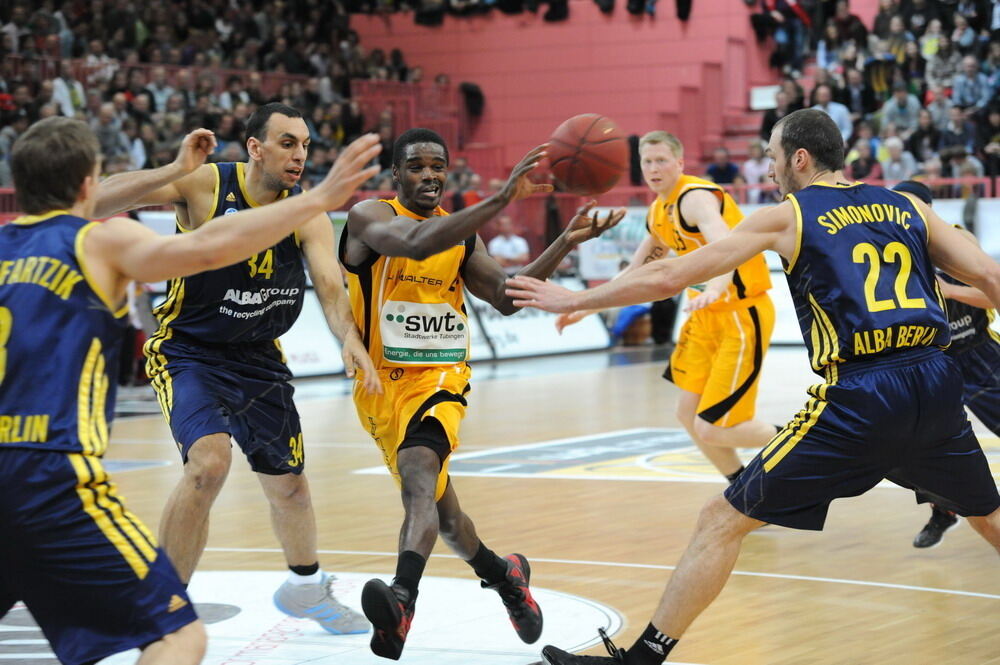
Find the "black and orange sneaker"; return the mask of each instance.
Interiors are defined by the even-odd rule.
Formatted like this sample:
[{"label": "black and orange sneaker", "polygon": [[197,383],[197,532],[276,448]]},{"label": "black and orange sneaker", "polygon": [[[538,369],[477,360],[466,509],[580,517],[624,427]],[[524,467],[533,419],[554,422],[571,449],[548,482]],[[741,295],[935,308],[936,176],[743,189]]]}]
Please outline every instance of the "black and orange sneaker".
[{"label": "black and orange sneaker", "polygon": [[399,660],[414,616],[414,603],[410,598],[407,590],[397,585],[389,586],[379,579],[371,579],[365,585],[362,592],[362,610],[375,629],[370,643],[372,652],[376,655],[388,659]]},{"label": "black and orange sneaker", "polygon": [[538,640],[542,632],[543,622],[542,612],[529,591],[530,565],[523,555],[514,553],[504,557],[507,564],[506,579],[498,584],[490,585],[483,581],[482,587],[497,591],[507,609],[510,620],[520,639],[527,644],[531,644]]}]

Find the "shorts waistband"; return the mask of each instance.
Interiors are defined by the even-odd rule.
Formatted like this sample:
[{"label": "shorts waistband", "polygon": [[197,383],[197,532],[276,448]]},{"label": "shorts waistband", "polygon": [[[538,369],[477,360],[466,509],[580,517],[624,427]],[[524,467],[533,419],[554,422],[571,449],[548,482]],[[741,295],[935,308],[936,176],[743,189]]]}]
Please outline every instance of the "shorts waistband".
[{"label": "shorts waistband", "polygon": [[867,358],[852,360],[826,366],[823,371],[827,381],[832,383],[834,378],[840,379],[860,373],[885,370],[917,364],[944,355],[942,349],[936,346],[920,348]]}]

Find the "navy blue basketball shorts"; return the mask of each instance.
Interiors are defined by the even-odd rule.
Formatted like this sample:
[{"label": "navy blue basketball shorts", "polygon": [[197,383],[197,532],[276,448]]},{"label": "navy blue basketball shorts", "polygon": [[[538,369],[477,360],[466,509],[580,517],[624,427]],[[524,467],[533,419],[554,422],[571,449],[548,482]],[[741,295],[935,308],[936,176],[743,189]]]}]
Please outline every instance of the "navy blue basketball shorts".
[{"label": "navy blue basketball shorts", "polygon": [[232,436],[245,454],[253,471],[269,475],[300,474],[305,466],[300,419],[293,401],[294,389],[290,382],[291,376],[280,350],[274,343],[211,347],[172,340],[164,341],[154,352],[147,347],[147,371],[175,440],[186,463],[190,449],[197,440],[210,434],[225,433]]},{"label": "navy blue basketball shorts", "polygon": [[884,359],[847,363],[830,370],[829,382],[811,387],[805,407],[764,447],[724,495],[743,514],[765,522],[800,529],[822,530],[831,500],[863,494],[885,479],[930,497],[936,503],[963,516],[985,516],[1000,507],[1000,496],[983,452],[971,428],[962,403],[963,381],[957,365],[937,348],[892,354]]},{"label": "navy blue basketball shorts", "polygon": [[990,341],[980,345],[951,355],[958,365],[963,375],[964,383],[964,399],[967,406],[991,432],[1000,436],[1000,343]]},{"label": "navy blue basketball shorts", "polygon": [[61,663],[69,665],[89,664],[116,653],[150,644],[196,620],[196,613],[169,559],[142,522],[126,509],[98,458],[76,454],[10,448],[0,450],[0,590],[0,618],[21,600],[39,625]]}]

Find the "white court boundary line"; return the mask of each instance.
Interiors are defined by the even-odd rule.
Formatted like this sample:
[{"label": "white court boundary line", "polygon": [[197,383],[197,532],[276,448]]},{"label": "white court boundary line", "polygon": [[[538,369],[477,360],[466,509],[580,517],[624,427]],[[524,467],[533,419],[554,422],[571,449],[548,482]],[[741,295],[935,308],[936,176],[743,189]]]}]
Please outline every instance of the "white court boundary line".
[{"label": "white court boundary line", "polygon": [[[880,582],[811,576],[733,570],[731,575],[783,579],[811,582],[819,582],[891,589],[1000,600],[1000,594],[995,594]],[[532,557],[529,561],[575,565],[585,565],[618,568],[658,570],[675,570],[677,566],[582,560],[545,558]],[[390,552],[320,549],[317,553],[339,555],[357,555],[387,557],[398,557],[398,552]],[[209,547],[204,550],[210,552],[253,553],[283,553],[280,548],[231,548]],[[458,559],[455,555],[439,555],[447,558]]]}]

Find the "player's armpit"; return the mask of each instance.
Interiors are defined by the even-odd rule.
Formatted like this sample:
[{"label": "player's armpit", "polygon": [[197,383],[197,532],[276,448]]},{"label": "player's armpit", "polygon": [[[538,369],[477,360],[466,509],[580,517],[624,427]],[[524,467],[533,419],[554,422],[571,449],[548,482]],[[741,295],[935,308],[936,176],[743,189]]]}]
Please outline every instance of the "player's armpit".
[{"label": "player's armpit", "polygon": [[935,265],[954,277],[981,290],[995,307],[1000,305],[1000,266],[976,245],[964,237],[961,232],[947,224],[929,207],[920,203],[928,224],[928,247],[932,261]]}]

